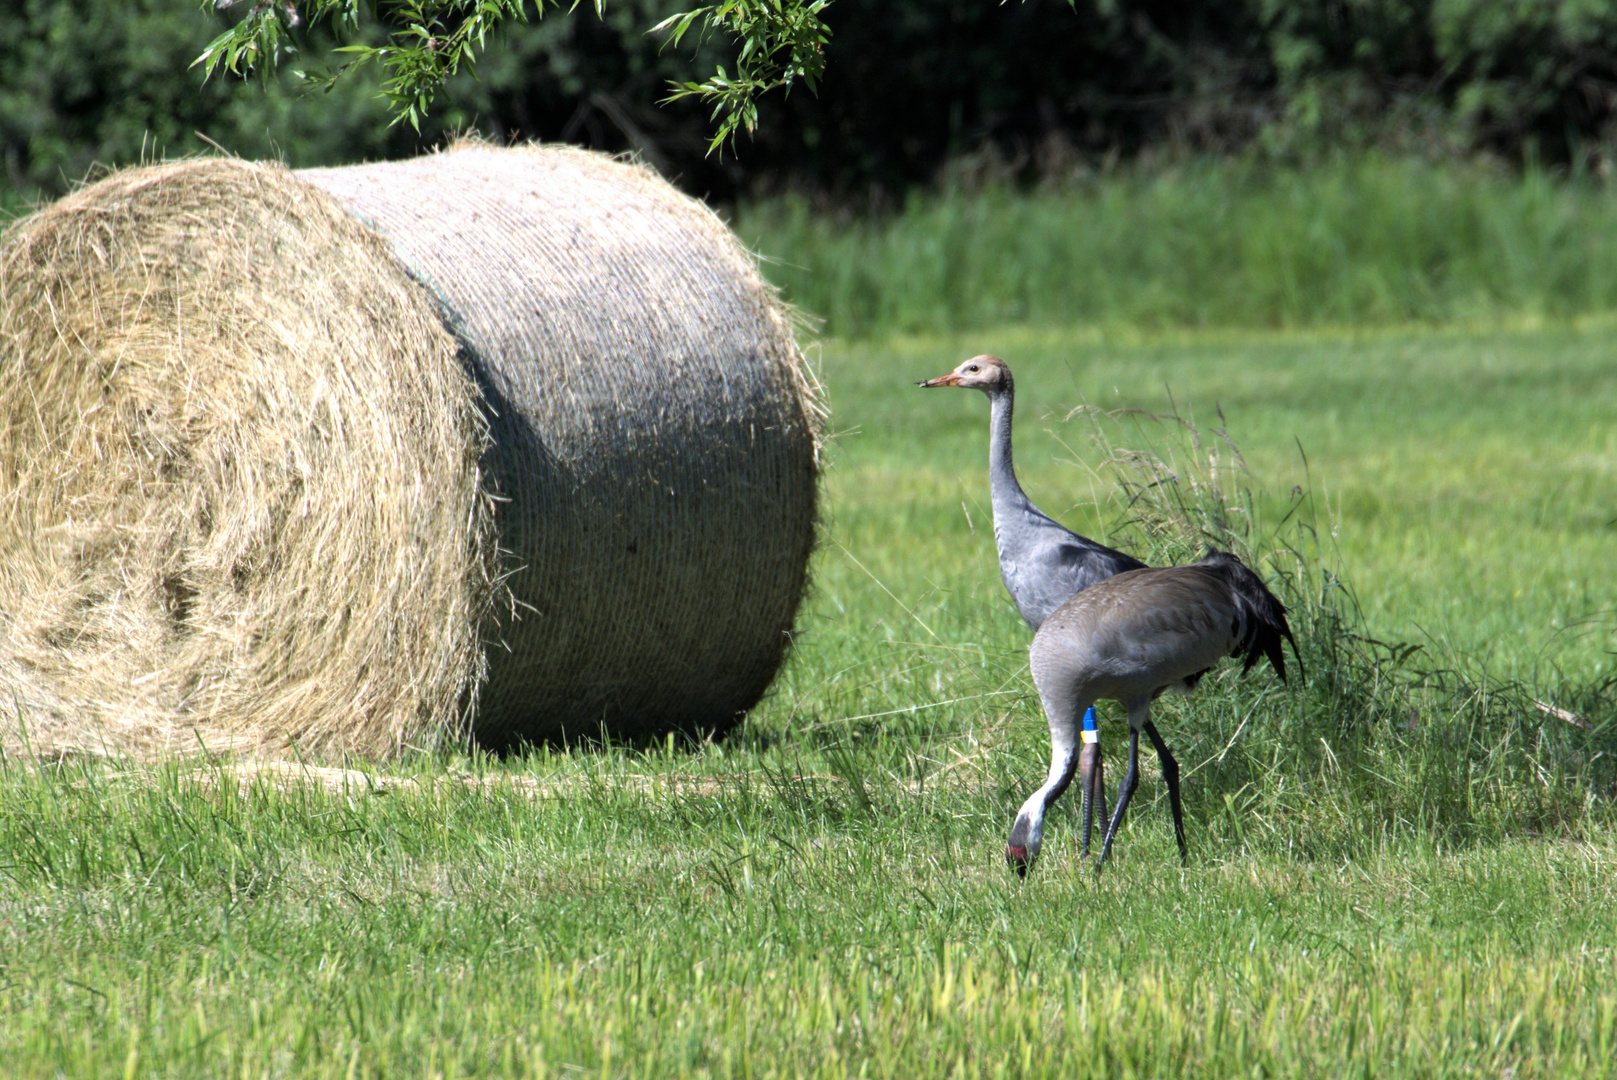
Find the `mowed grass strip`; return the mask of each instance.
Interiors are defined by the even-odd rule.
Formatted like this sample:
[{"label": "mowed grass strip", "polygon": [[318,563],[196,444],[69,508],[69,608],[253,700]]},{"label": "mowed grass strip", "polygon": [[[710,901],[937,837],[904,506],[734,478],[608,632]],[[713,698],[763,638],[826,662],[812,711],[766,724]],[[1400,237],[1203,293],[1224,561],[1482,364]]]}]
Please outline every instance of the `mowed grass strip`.
[{"label": "mowed grass strip", "polygon": [[[1195,696],[1162,701],[1161,725],[1184,765],[1192,860],[1180,870],[1151,756],[1113,867],[1098,881],[1077,866],[1074,798],[1052,815],[1044,862],[1020,883],[999,858],[1010,813],[1045,771],[1046,733],[1025,667],[1028,635],[999,585],[986,497],[986,406],[978,394],[913,387],[975,351],[1001,352],[1019,376],[1018,462],[1033,499],[1077,529],[1123,542],[1126,517],[1079,404],[1193,414],[1205,435],[1222,423],[1244,456],[1267,528],[1286,507],[1292,483],[1312,485],[1327,554],[1358,594],[1368,631],[1559,689],[1597,688],[1610,669],[1607,503],[1614,460],[1607,327],[1529,330],[1147,335],[1019,331],[825,346],[820,366],[837,411],[816,582],[787,671],[737,736],[718,746],[540,752],[514,760],[410,758],[380,777],[356,762],[312,762],[309,775],[190,763],[143,771],[119,762],[0,769],[0,1059],[13,1076],[1059,1076],[1222,1073],[1606,1076],[1617,1044],[1617,859],[1611,793],[1598,785],[1609,735],[1521,709],[1417,697],[1408,713],[1322,716],[1318,665],[1283,688],[1266,671],[1209,678]],[[1157,422],[1133,413],[1097,420],[1114,449],[1156,438]],[[1118,714],[1102,715],[1116,789],[1123,743]]]}]

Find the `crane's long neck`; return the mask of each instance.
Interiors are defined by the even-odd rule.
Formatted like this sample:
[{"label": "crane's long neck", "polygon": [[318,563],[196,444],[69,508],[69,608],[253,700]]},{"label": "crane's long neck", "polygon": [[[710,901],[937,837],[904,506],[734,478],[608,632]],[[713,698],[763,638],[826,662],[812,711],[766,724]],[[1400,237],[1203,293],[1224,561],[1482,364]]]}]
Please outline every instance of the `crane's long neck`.
[{"label": "crane's long neck", "polygon": [[1013,462],[1012,437],[1014,402],[1014,393],[1010,388],[991,395],[990,454],[990,479],[991,495],[996,512],[1006,509],[1020,509],[1030,504],[1017,479]]},{"label": "crane's long neck", "polygon": [[1049,808],[1065,792],[1079,767],[1080,745],[1079,717],[1083,716],[1093,703],[1093,694],[1081,698],[1064,687],[1060,693],[1045,696],[1041,687],[1051,734],[1051,758],[1046,780],[1024,803],[1019,810],[1007,842],[1007,861],[1024,874],[1037,857],[1042,844],[1044,819]]}]

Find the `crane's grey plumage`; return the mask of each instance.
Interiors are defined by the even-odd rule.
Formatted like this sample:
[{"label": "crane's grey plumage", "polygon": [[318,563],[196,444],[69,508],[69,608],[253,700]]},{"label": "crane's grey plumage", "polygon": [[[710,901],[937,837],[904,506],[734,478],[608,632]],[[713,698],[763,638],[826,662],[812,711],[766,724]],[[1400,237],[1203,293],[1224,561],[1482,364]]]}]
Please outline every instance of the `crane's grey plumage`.
[{"label": "crane's grey plumage", "polygon": [[1055,610],[1079,591],[1124,571],[1146,568],[1146,563],[1071,531],[1041,511],[1025,494],[1015,474],[1012,452],[1012,426],[1014,406],[1014,382],[1008,365],[998,357],[984,354],[965,361],[951,373],[919,384],[924,387],[956,386],[982,390],[991,401],[990,484],[995,536],[1003,581],[1023,618],[1035,632]]},{"label": "crane's grey plumage", "polygon": [[1282,681],[1286,680],[1281,638],[1294,644],[1283,605],[1250,569],[1228,552],[1213,551],[1191,565],[1124,572],[1081,591],[1043,622],[1030,649],[1032,674],[1052,732],[1051,764],[1046,781],[1020,808],[1007,844],[1007,861],[1024,875],[1040,851],[1044,814],[1068,786],[1078,766],[1079,720],[1098,698],[1122,701],[1130,724],[1129,761],[1097,865],[1104,864],[1138,781],[1138,740],[1143,730],[1156,748],[1168,792],[1181,859],[1187,856],[1176,761],[1150,719],[1150,703],[1168,689],[1192,690],[1202,676],[1226,656],[1245,656],[1244,675],[1261,656],[1267,657]]},{"label": "crane's grey plumage", "polygon": [[[965,361],[949,374],[919,383],[923,387],[951,386],[981,390],[991,401],[990,448],[990,483],[994,531],[1003,582],[1024,620],[1037,632],[1048,617],[1078,592],[1122,572],[1146,568],[1143,562],[1067,529],[1037,508],[1024,492],[1014,470],[1012,443],[1015,383],[1008,365],[1000,357],[984,354]],[[1083,849],[1087,858],[1094,804],[1098,801],[1105,816],[1103,766],[1098,741],[1084,743],[1079,764],[1083,801]]]}]

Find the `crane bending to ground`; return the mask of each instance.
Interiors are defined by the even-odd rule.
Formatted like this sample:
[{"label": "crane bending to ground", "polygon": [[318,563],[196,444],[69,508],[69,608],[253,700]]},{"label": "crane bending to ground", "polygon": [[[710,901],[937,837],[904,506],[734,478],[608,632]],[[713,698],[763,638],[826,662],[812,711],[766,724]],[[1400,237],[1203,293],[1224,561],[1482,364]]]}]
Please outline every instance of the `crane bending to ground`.
[{"label": "crane bending to ground", "polygon": [[1097,863],[1104,865],[1137,783],[1139,734],[1144,730],[1156,750],[1168,792],[1181,861],[1187,859],[1177,762],[1150,719],[1150,703],[1168,689],[1191,691],[1203,675],[1226,656],[1245,656],[1244,675],[1263,655],[1285,682],[1282,637],[1296,650],[1283,605],[1253,572],[1232,554],[1214,550],[1192,565],[1124,572],[1081,591],[1043,622],[1030,649],[1031,669],[1051,731],[1051,763],[1045,783],[1020,807],[1007,843],[1006,859],[1023,876],[1039,854],[1045,813],[1069,785],[1078,766],[1077,744],[1080,719],[1099,698],[1123,702],[1130,727],[1128,765]]},{"label": "crane bending to ground", "polygon": [[[1009,366],[998,356],[981,355],[965,361],[949,374],[919,383],[922,388],[949,386],[982,390],[991,402],[990,445],[990,482],[994,529],[1003,582],[1024,619],[1035,632],[1053,613],[1077,593],[1119,573],[1146,568],[1146,563],[1069,530],[1037,508],[1020,487],[1013,465],[1012,438],[1014,383]],[[1087,858],[1094,805],[1098,802],[1105,817],[1103,767],[1093,709],[1084,714],[1082,760],[1078,763],[1083,795],[1083,854]]]}]

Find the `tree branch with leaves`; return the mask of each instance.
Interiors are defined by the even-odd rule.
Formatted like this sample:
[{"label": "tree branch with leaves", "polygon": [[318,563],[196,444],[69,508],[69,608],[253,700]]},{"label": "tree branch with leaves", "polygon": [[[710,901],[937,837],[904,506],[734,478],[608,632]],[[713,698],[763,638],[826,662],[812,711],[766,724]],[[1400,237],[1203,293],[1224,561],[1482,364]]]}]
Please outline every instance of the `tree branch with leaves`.
[{"label": "tree branch with leaves", "polygon": [[[336,50],[345,62],[331,75],[304,74],[327,87],[348,72],[373,63],[384,69],[382,88],[396,122],[418,128],[440,89],[464,67],[470,69],[504,25],[543,17],[548,10],[575,10],[581,1],[545,0],[200,0],[203,7],[222,11],[251,4],[239,21],[215,38],[194,62],[208,78],[223,71],[236,76],[270,73],[297,53],[297,34],[307,26],[327,22],[346,43]],[[771,90],[789,90],[799,82],[814,90],[824,69],[824,50],[831,35],[821,16],[832,0],[724,0],[675,13],[647,31],[665,35],[665,44],[676,48],[687,39],[723,38],[738,44],[732,72],[720,65],[706,81],[671,84],[668,100],[694,98],[711,105],[716,128],[710,152],[757,126],[757,98]],[[608,0],[592,0],[598,18]]]}]

